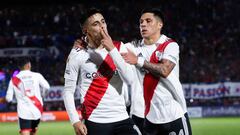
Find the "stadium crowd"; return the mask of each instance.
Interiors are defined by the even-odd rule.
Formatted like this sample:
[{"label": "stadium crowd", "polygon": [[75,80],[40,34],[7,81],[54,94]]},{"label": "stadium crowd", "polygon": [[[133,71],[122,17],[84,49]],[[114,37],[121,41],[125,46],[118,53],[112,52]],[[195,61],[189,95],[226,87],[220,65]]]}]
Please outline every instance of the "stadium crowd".
[{"label": "stadium crowd", "polygon": [[[167,24],[164,28],[164,33],[178,42],[181,48],[180,59],[180,79],[182,83],[203,83],[226,82],[230,81],[235,82],[240,81],[240,71],[238,67],[240,64],[240,47],[238,47],[240,31],[240,22],[239,15],[240,3],[239,1],[230,0],[226,1],[208,0],[203,1],[199,0],[192,0],[187,2],[170,0],[168,1],[160,1],[150,0],[146,2],[142,1],[129,0],[128,2],[124,2],[116,0],[109,2],[105,0],[101,1],[95,1],[91,0],[83,3],[56,4],[24,5],[5,5],[0,7],[0,49],[9,48],[36,47],[45,49],[47,51],[42,55],[33,59],[33,71],[39,71],[49,81],[50,85],[64,85],[63,73],[65,69],[65,62],[75,39],[81,36],[79,21],[82,11],[90,7],[97,7],[103,10],[107,20],[109,32],[114,40],[120,40],[124,42],[140,39],[139,28],[139,18],[140,12],[143,8],[148,6],[161,7],[166,15]],[[4,79],[0,80],[0,91],[5,91],[9,81],[13,73],[16,69],[15,60],[18,58],[0,57],[0,72],[5,74]],[[233,99],[226,98],[210,101],[188,101],[188,105],[194,106],[201,105],[224,105],[235,104],[239,105],[240,98]],[[63,110],[64,106],[57,106],[53,104],[46,104],[46,110]]]}]

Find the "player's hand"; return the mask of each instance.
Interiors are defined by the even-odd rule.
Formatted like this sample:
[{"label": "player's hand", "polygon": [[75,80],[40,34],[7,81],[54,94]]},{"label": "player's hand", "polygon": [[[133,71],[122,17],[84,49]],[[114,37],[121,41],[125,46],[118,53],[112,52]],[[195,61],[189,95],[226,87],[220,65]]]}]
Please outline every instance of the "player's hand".
[{"label": "player's hand", "polygon": [[73,125],[75,132],[76,135],[87,135],[87,129],[85,125],[80,121],[77,122],[73,124]]},{"label": "player's hand", "polygon": [[111,38],[108,34],[106,30],[102,29],[101,28],[101,32],[100,32],[102,37],[104,38],[101,40],[101,44],[102,44],[104,48],[106,48],[107,51],[110,51],[115,48],[115,47]]},{"label": "player's hand", "polygon": [[83,36],[82,39],[78,39],[74,41],[74,43],[73,48],[76,49],[81,49],[79,50],[86,48],[86,45],[84,39],[83,41]]},{"label": "player's hand", "polygon": [[125,61],[126,62],[130,64],[135,65],[137,64],[138,58],[134,53],[127,48],[128,52],[126,53],[121,53],[122,56]]}]

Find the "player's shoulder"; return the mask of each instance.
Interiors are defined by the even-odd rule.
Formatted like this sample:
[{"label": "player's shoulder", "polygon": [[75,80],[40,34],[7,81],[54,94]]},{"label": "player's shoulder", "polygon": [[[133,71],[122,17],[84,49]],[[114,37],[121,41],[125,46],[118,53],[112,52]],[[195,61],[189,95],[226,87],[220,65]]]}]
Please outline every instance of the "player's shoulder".
[{"label": "player's shoulder", "polygon": [[173,39],[166,36],[166,38],[164,42],[165,43],[167,44],[166,48],[170,49],[173,48],[171,49],[175,48],[179,48],[179,46],[177,42]]},{"label": "player's shoulder", "polygon": [[21,78],[22,79],[28,77],[26,78],[30,78],[34,80],[35,80],[39,78],[43,77],[41,73],[32,71],[30,70],[23,70],[25,71],[21,71],[18,75],[16,75],[17,78]]},{"label": "player's shoulder", "polygon": [[175,53],[173,54],[178,53],[179,53],[179,47],[178,43],[174,40],[170,38],[167,38],[165,42],[166,44],[164,51],[164,52],[169,53]]},{"label": "player's shoulder", "polygon": [[79,65],[84,62],[89,58],[89,55],[85,49],[80,49],[82,50],[75,49],[73,48],[69,54],[67,59],[66,62],[68,66],[73,65]]},{"label": "player's shoulder", "polygon": [[170,45],[178,45],[177,41],[174,39],[163,34],[162,35],[160,39],[160,40],[165,41],[162,43],[167,43],[168,45],[172,44]]},{"label": "player's shoulder", "polygon": [[86,49],[72,48],[69,55],[84,55],[86,53]]},{"label": "player's shoulder", "polygon": [[73,60],[77,59],[81,61],[83,59],[87,56],[87,53],[85,49],[75,49],[73,48],[69,54],[68,57],[68,59],[75,59]]},{"label": "player's shoulder", "polygon": [[42,74],[38,72],[31,71],[28,73],[34,76],[41,77],[42,75]]}]

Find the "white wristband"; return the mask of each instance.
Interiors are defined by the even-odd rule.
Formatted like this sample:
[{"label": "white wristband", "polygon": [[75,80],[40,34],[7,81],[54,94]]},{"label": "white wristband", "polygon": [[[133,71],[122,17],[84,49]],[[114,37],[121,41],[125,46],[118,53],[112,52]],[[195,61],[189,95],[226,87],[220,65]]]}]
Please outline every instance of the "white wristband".
[{"label": "white wristband", "polygon": [[138,67],[143,67],[145,59],[141,57],[138,57],[137,64]]}]

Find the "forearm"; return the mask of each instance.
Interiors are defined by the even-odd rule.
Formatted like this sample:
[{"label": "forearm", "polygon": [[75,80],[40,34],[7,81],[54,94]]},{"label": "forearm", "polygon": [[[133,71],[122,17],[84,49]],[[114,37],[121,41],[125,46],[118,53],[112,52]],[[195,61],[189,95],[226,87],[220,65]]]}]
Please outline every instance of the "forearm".
[{"label": "forearm", "polygon": [[80,121],[79,118],[75,105],[74,98],[74,94],[76,86],[76,81],[71,80],[67,79],[65,79],[65,84],[64,89],[63,96],[65,107],[71,122],[73,124],[79,121]]},{"label": "forearm", "polygon": [[48,92],[50,88],[50,86],[48,82],[44,79],[41,84],[42,88],[42,96],[45,98],[46,97]]},{"label": "forearm", "polygon": [[174,63],[168,60],[161,60],[160,63],[152,63],[145,60],[143,66],[143,68],[147,70],[153,75],[156,77],[161,77],[159,76],[166,78],[170,73],[174,67],[175,65]]},{"label": "forearm", "polygon": [[5,101],[10,102],[11,102],[13,98],[14,91],[11,81],[10,83],[6,94]]},{"label": "forearm", "polygon": [[7,94],[5,98],[6,103],[7,102],[11,102],[13,98],[13,95],[11,95]]},{"label": "forearm", "polygon": [[125,82],[128,84],[131,84],[133,81],[133,72],[130,64],[126,63],[116,48],[115,48],[109,52],[109,54],[113,60],[116,67],[120,76],[123,80]]},{"label": "forearm", "polygon": [[51,89],[50,88],[50,87],[49,83],[45,80],[43,80],[42,85],[43,88],[47,90]]}]

